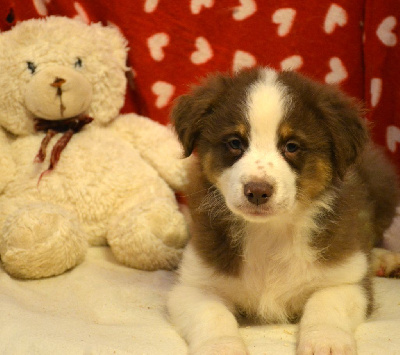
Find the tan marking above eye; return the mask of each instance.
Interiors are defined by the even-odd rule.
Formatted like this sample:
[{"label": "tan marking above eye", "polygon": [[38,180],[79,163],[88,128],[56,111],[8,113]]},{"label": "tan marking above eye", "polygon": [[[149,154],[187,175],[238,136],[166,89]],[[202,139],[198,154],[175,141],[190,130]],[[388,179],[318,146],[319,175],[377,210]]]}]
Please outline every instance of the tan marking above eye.
[{"label": "tan marking above eye", "polygon": [[248,134],[248,130],[245,124],[239,124],[237,128],[237,130],[238,134],[242,137],[246,137]]},{"label": "tan marking above eye", "polygon": [[285,140],[294,135],[294,129],[287,123],[283,123],[280,128],[279,131],[280,136]]},{"label": "tan marking above eye", "polygon": [[238,123],[238,124],[222,130],[219,136],[222,137],[232,137],[237,136],[240,140],[245,141],[246,141],[246,137],[248,137],[248,130],[247,126],[243,123]]}]

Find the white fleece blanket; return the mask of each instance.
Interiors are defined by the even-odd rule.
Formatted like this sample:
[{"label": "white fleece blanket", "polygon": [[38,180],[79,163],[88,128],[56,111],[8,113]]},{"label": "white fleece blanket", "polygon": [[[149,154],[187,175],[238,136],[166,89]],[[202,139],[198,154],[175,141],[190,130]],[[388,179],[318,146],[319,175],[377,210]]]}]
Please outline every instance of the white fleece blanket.
[{"label": "white fleece blanket", "polygon": [[[118,264],[107,247],[90,248],[85,261],[73,270],[57,277],[33,281],[23,281],[12,279],[0,268],[0,355],[34,354],[68,355],[91,354],[122,354],[177,355],[186,353],[186,345],[168,321],[165,307],[166,295],[175,279],[175,273],[165,271],[147,272],[131,269]],[[378,306],[371,318],[359,327],[356,333],[360,355],[393,355],[400,354],[400,280],[382,279],[375,279],[376,298]],[[295,351],[297,325],[267,325],[265,326],[242,326],[241,331],[251,354],[293,355]]]}]

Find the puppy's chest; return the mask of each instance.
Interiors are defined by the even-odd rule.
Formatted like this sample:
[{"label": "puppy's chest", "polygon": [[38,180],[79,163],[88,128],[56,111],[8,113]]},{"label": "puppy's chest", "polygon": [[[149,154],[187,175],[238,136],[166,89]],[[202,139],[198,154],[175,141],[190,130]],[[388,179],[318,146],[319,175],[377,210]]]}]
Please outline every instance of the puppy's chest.
[{"label": "puppy's chest", "polygon": [[302,235],[289,229],[276,229],[266,230],[255,228],[248,228],[247,233],[241,274],[232,285],[235,290],[231,294],[238,309],[252,315],[267,321],[276,322],[283,322],[297,317],[301,312],[307,299],[314,290],[320,287],[323,281],[323,273],[316,260],[316,252],[310,248],[307,236]]}]

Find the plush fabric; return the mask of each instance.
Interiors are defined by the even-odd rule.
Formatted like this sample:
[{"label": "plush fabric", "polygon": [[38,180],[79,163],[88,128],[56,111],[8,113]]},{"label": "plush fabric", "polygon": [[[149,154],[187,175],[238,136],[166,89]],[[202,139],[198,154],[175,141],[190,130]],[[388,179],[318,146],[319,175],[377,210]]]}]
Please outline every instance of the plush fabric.
[{"label": "plush fabric", "polygon": [[[117,262],[107,247],[90,248],[85,260],[78,268],[57,277],[44,280],[16,281],[0,270],[0,310],[2,317],[0,328],[0,354],[34,355],[108,354],[125,355],[186,355],[186,345],[169,321],[166,311],[166,295],[175,280],[175,273],[168,271],[146,272],[125,267]],[[399,354],[400,344],[399,333],[400,325],[400,280],[376,278],[375,283],[377,306],[371,318],[356,330],[356,338],[360,355]],[[262,325],[242,324],[241,332],[251,355],[273,354],[286,355],[295,355],[297,325]]]}]

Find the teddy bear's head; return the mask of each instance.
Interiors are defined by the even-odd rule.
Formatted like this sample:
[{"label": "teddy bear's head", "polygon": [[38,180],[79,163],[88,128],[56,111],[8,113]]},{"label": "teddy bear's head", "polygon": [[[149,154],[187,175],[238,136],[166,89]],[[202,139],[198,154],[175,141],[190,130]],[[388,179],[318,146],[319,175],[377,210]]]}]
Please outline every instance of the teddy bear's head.
[{"label": "teddy bear's head", "polygon": [[0,34],[0,125],[8,131],[16,135],[25,135],[33,132],[35,118],[53,121],[88,115],[94,119],[94,123],[104,124],[116,117],[124,102],[126,86],[126,76],[127,42],[117,28],[96,23],[88,25],[78,20],[61,17],[52,16],[44,19],[33,19],[19,23],[10,30]]}]

